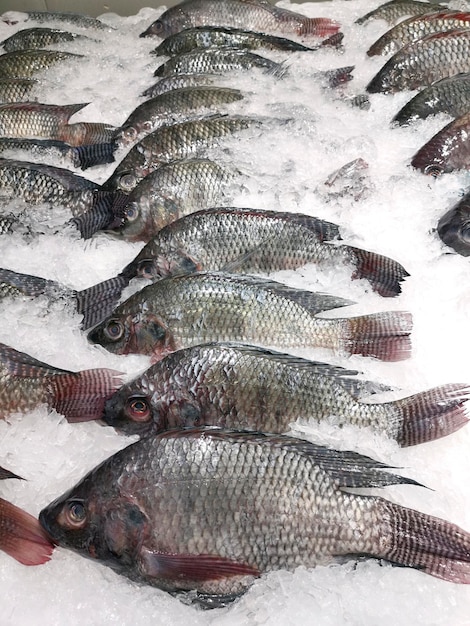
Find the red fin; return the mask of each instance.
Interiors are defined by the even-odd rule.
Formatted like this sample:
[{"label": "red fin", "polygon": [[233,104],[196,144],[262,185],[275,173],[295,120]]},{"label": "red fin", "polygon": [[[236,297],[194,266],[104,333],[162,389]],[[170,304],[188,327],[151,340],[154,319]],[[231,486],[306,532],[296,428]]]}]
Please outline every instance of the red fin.
[{"label": "red fin", "polygon": [[353,247],[348,247],[354,258],[357,269],[352,278],[364,278],[368,280],[376,292],[385,297],[393,297],[397,295],[401,292],[400,282],[410,274],[397,262],[385,256],[357,248]]},{"label": "red fin", "polygon": [[143,549],[141,554],[142,558],[142,564],[146,574],[151,577],[169,579],[186,580],[194,582],[201,582],[220,579],[235,576],[259,576],[260,572],[257,568],[215,555],[197,554],[171,554],[155,552]]},{"label": "red fin", "polygon": [[53,550],[53,545],[40,525],[38,520],[28,513],[5,500],[0,498],[0,548],[9,555],[24,565],[37,565],[45,563],[49,560]]},{"label": "red fin", "polygon": [[56,376],[50,383],[51,398],[50,405],[66,417],[69,422],[76,422],[100,419],[103,413],[105,402],[122,384],[120,377],[123,373],[104,368],[99,368],[72,373],[68,373]]},{"label": "red fin", "polygon": [[360,354],[364,356],[372,356],[384,361],[399,361],[410,357],[411,349],[411,342],[409,337],[412,327],[412,315],[407,312],[395,311],[397,312],[385,312],[361,316],[345,320],[349,327],[349,338],[344,341],[345,349],[351,354]]},{"label": "red fin", "polygon": [[312,35],[320,37],[327,37],[336,34],[339,30],[341,25],[335,20],[328,18],[306,18],[302,25],[298,31],[298,35]]}]

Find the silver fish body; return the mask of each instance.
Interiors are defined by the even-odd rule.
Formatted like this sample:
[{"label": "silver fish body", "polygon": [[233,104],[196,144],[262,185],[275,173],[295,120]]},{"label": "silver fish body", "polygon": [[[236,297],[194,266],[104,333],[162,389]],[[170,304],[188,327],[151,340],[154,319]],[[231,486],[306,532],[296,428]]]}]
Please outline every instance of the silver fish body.
[{"label": "silver fish body", "polygon": [[385,20],[388,24],[392,25],[405,18],[412,16],[417,16],[432,12],[449,10],[446,5],[417,0],[392,0],[383,4],[356,20],[356,24],[362,24],[372,19],[378,19]]},{"label": "silver fish body", "polygon": [[215,86],[220,79],[220,75],[216,74],[176,74],[164,78],[160,78],[157,82],[145,90],[141,95],[144,97],[152,98],[176,89],[205,86]]},{"label": "silver fish body", "polygon": [[456,582],[469,582],[470,534],[455,525],[395,504],[376,496],[355,495],[352,489],[415,482],[386,472],[383,464],[352,452],[340,452],[290,437],[207,428],[172,431],[153,437],[147,437],[122,450],[93,470],[75,486],[41,511],[39,518],[44,528],[59,545],[100,561],[133,580],[152,585],[173,593],[192,592],[192,601],[203,601],[206,607],[222,605],[245,591],[260,574],[280,569],[292,570],[299,566],[312,567],[333,562],[339,557],[366,554],[423,570],[427,573]]},{"label": "silver fish body", "polygon": [[65,52],[49,50],[20,50],[0,55],[0,78],[32,78],[38,73],[48,69],[58,63],[82,58],[82,55]]},{"label": "silver fish body", "polygon": [[88,39],[84,36],[59,29],[45,28],[32,28],[19,31],[1,43],[6,52],[10,52],[18,50],[37,49],[43,49],[51,45],[59,43],[70,42],[79,39]]},{"label": "silver fish body", "polygon": [[36,100],[31,94],[38,81],[34,79],[4,78],[0,78],[0,103],[29,102]]},{"label": "silver fish body", "polygon": [[62,139],[63,130],[71,116],[85,107],[87,103],[62,106],[27,102],[25,103],[0,104],[0,137],[8,137],[46,139]]},{"label": "silver fish body", "polygon": [[461,200],[460,200],[440,218],[437,228],[438,235],[445,244],[462,256],[470,256],[470,193],[467,192]]},{"label": "silver fish body", "polygon": [[84,14],[69,12],[41,11],[29,11],[21,12],[11,11],[4,14],[2,20],[8,23],[15,24],[21,21],[33,21],[39,23],[54,23],[69,24],[81,28],[99,30],[113,30],[113,27],[109,26],[97,19]]}]

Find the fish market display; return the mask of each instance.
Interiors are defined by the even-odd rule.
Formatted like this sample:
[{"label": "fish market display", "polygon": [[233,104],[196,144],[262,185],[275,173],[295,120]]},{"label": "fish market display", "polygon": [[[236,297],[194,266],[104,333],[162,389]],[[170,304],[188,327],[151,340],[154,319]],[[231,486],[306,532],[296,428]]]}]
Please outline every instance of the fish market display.
[{"label": "fish market display", "polygon": [[470,533],[446,521],[402,507],[378,496],[357,495],[342,490],[415,482],[383,471],[388,467],[355,453],[339,452],[294,438],[226,430],[190,429],[144,438],[107,460],[66,493],[40,512],[40,522],[58,544],[100,561],[133,580],[145,582],[175,593],[197,591],[187,599],[211,606],[222,606],[246,591],[259,575],[279,568],[291,570],[301,565],[308,567],[330,563],[342,556],[367,555],[385,559],[447,580],[470,582]]},{"label": "fish market display", "polygon": [[60,43],[72,41],[83,38],[83,35],[66,31],[60,29],[42,28],[31,28],[22,30],[0,43],[6,52],[10,52],[18,50],[31,49],[42,49],[50,45]]},{"label": "fish market display", "polygon": [[[468,420],[463,405],[469,396],[469,387],[462,385],[448,385],[390,402],[372,402],[366,396],[366,402],[357,398],[374,384],[354,378],[357,372],[261,349],[239,345],[209,344],[177,351],[155,364],[140,376],[122,387],[107,401],[103,418],[106,423],[127,434],[138,434],[143,436],[174,428],[210,425],[275,433],[287,431],[290,423],[298,419],[322,421],[333,415],[333,421],[340,426],[347,424],[363,427],[368,426],[395,439],[403,446],[413,445],[446,435],[466,424]],[[243,385],[243,395],[238,391]]]}]

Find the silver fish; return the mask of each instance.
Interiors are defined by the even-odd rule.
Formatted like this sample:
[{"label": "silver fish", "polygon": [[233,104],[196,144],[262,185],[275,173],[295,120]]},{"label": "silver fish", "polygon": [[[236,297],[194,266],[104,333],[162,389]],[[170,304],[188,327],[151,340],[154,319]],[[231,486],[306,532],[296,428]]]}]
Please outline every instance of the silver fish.
[{"label": "silver fish", "polygon": [[32,78],[38,73],[48,69],[54,65],[61,62],[83,58],[83,55],[73,54],[73,53],[49,50],[20,50],[0,55],[0,78]]},{"label": "silver fish", "polygon": [[50,45],[60,43],[73,41],[77,39],[81,39],[85,40],[89,38],[82,35],[65,31],[60,29],[44,28],[33,28],[21,30],[5,40],[1,44],[7,53],[18,50],[37,49],[43,49]]}]

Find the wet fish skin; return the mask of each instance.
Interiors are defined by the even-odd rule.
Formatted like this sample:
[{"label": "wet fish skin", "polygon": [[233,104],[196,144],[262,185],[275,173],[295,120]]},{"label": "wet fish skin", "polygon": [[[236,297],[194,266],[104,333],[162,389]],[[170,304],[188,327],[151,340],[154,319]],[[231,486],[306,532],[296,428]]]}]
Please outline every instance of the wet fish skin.
[{"label": "wet fish skin", "polygon": [[177,89],[170,91],[146,101],[135,109],[115,133],[114,139],[121,146],[126,146],[136,142],[144,135],[156,131],[159,127],[173,123],[184,121],[191,117],[205,113],[222,105],[240,100],[244,97],[240,90],[229,88],[205,86],[197,86]]},{"label": "wet fish skin", "polygon": [[157,36],[163,38],[185,29],[201,26],[231,27],[253,30],[267,34],[278,35],[288,35],[324,37],[337,33],[340,27],[339,23],[329,18],[308,18],[300,14],[274,6],[267,2],[247,2],[243,0],[190,0],[168,9],[142,33],[140,37]]},{"label": "wet fish skin", "polygon": [[0,56],[0,78],[24,78],[28,79],[32,78],[38,73],[48,69],[60,62],[70,60],[83,58],[83,55],[60,51],[46,50],[23,50],[6,53]]},{"label": "wet fish skin", "polygon": [[0,103],[25,102],[30,102],[36,100],[36,98],[32,97],[31,92],[38,81],[34,79],[6,78],[0,78]]},{"label": "wet fish skin", "polygon": [[234,344],[205,344],[178,351],[168,356],[122,387],[107,401],[102,419],[107,424],[128,435],[150,436],[164,430],[207,425],[274,433],[288,432],[291,423],[299,419],[315,422],[329,421],[340,427],[347,425],[370,427],[377,432],[394,439],[402,446],[414,445],[450,434],[468,422],[464,404],[469,399],[470,389],[468,385],[446,385],[391,402],[372,402],[369,395],[363,402],[362,397],[372,383],[355,378],[358,372],[258,348]]},{"label": "wet fish skin", "polygon": [[407,103],[402,108],[393,118],[391,122],[401,125],[406,125],[417,119],[425,119],[429,116],[444,113],[456,118],[461,116],[470,109],[470,73],[462,73],[439,80],[422,90]]},{"label": "wet fish skin", "polygon": [[30,21],[41,23],[45,23],[56,22],[69,24],[83,28],[99,30],[114,30],[114,28],[106,24],[95,18],[83,14],[68,12],[31,11],[30,11],[10,11],[3,14],[1,20],[10,24],[15,24],[19,22]]},{"label": "wet fish skin", "polygon": [[58,138],[72,146],[77,147],[82,146],[103,145],[108,144],[108,146],[114,145],[113,152],[117,149],[114,139],[116,132],[116,127],[106,123],[78,122],[77,123],[64,125],[60,130]]},{"label": "wet fish skin", "polygon": [[405,45],[422,37],[432,33],[458,29],[470,28],[470,13],[447,9],[443,11],[432,13],[428,13],[410,18],[401,22],[379,38],[367,51],[368,56],[381,55],[385,55],[396,52]]},{"label": "wet fish skin", "polygon": [[189,159],[163,165],[140,181],[130,194],[128,203],[124,209],[121,223],[110,233],[129,241],[141,241],[148,242],[162,228],[180,217],[203,207],[213,206],[221,202],[229,185],[234,179],[234,174],[216,163],[207,159]]},{"label": "wet fish skin", "polygon": [[116,354],[137,353],[151,355],[155,361],[176,350],[207,342],[241,342],[263,347],[275,347],[281,349],[297,347],[318,347],[330,349],[337,354],[358,354],[374,356],[383,360],[400,360],[409,357],[410,347],[411,315],[405,312],[388,312],[350,318],[329,319],[318,317],[318,312],[344,305],[336,297],[293,289],[279,283],[259,278],[221,273],[202,272],[164,279],[145,287],[118,306],[112,314],[88,334],[90,343],[97,343]]},{"label": "wet fish skin", "polygon": [[54,44],[73,41],[77,39],[90,39],[82,35],[65,31],[60,29],[46,28],[37,28],[37,27],[19,31],[2,42],[1,44],[6,52],[10,52],[18,50],[37,49],[43,49],[48,46]]},{"label": "wet fish skin", "polygon": [[203,86],[215,86],[220,79],[220,75],[216,74],[178,74],[162,78],[161,78],[154,84],[145,90],[140,96],[151,98],[158,96],[174,89]]},{"label": "wet fish skin", "polygon": [[438,223],[437,230],[440,239],[448,246],[452,248],[459,254],[463,256],[470,256],[470,193],[466,193],[463,198],[441,217]]},{"label": "wet fish skin", "polygon": [[198,49],[172,57],[154,71],[154,75],[162,77],[179,74],[202,73],[220,73],[257,68],[278,77],[282,76],[286,71],[286,67],[281,64],[246,50],[227,47],[215,47],[200,50]]},{"label": "wet fish skin", "polygon": [[404,18],[411,16],[422,15],[429,12],[445,11],[449,8],[445,5],[426,2],[419,0],[391,0],[356,20],[355,24],[363,24],[372,19],[381,19],[386,21],[391,25]]},{"label": "wet fish skin", "polygon": [[71,297],[73,292],[55,281],[51,281],[40,277],[18,273],[4,268],[0,268],[0,298],[7,298],[21,296],[35,297],[39,295],[45,295],[53,299],[61,299]]},{"label": "wet fish skin", "polygon": [[251,31],[232,28],[222,28],[202,26],[184,30],[174,34],[164,39],[152,53],[158,56],[174,56],[197,49],[219,46],[227,46],[256,50],[262,48],[270,50],[293,51],[316,51],[318,47],[308,47],[296,41],[284,38]]},{"label": "wet fish skin", "polygon": [[95,558],[127,577],[175,593],[196,591],[188,597],[212,607],[222,605],[245,591],[260,574],[279,569],[292,570],[299,566],[312,567],[337,561],[337,557],[365,554],[422,570],[431,575],[461,583],[469,581],[470,533],[448,522],[398,505],[376,496],[355,495],[346,489],[415,482],[389,473],[385,465],[352,452],[340,452],[286,436],[205,428],[174,431],[143,439],[120,451],[92,471],[74,487],[42,510],[38,519],[44,528],[58,544],[89,558]]},{"label": "wet fish skin", "polygon": [[0,104],[0,137],[43,139],[62,139],[62,129],[73,115],[83,109],[89,103],[84,103],[69,105],[53,105],[27,102],[25,103],[12,103]]},{"label": "wet fish skin", "polygon": [[468,112],[448,124],[428,141],[413,157],[411,161],[411,165],[426,174],[431,175],[436,177],[449,172],[460,169],[468,170],[470,166],[470,156],[468,146],[468,134],[470,130],[470,112]]}]

